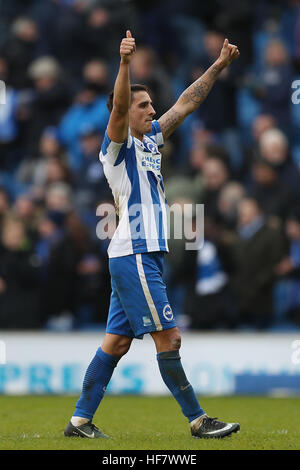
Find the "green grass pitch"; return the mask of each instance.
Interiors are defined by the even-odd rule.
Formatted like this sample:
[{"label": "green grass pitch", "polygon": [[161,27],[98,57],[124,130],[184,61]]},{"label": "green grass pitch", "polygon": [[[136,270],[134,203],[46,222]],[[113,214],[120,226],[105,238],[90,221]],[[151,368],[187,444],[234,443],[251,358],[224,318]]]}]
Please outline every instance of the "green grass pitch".
[{"label": "green grass pitch", "polygon": [[241,432],[224,439],[197,440],[191,437],[187,421],[182,415],[179,407],[172,397],[114,396],[106,396],[96,414],[94,421],[99,428],[111,436],[109,440],[92,440],[77,438],[67,438],[63,436],[63,431],[73,411],[77,397],[63,396],[1,396],[0,397],[0,450],[158,450],[291,450],[300,449],[300,398],[232,397],[201,397],[200,402],[209,415],[225,421],[239,421],[241,425]]}]

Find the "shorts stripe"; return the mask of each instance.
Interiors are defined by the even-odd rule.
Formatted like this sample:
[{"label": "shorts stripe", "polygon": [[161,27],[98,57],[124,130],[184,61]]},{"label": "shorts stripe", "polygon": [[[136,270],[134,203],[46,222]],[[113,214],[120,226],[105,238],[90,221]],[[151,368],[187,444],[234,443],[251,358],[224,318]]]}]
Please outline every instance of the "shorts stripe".
[{"label": "shorts stripe", "polygon": [[152,298],[147,282],[142,262],[142,255],[140,254],[136,254],[136,260],[137,268],[141,284],[147,303],[153,319],[154,323],[156,327],[157,331],[161,331],[163,328],[159,318],[159,316]]}]

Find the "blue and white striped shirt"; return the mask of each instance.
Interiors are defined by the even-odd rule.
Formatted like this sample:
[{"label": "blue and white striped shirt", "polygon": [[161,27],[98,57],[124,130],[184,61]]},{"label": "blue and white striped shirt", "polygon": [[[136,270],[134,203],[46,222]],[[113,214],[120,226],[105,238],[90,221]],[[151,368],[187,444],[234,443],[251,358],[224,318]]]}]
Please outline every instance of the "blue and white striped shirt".
[{"label": "blue and white striped shirt", "polygon": [[108,254],[110,258],[124,256],[131,254],[159,251],[168,251],[168,209],[161,172],[161,154],[159,150],[164,144],[163,138],[159,123],[155,119],[152,123],[152,131],[144,136],[142,141],[132,136],[129,131],[127,140],[122,143],[116,143],[110,140],[106,132],[101,148],[100,157],[108,183],[112,191],[116,205],[119,211],[119,223],[108,248]]}]

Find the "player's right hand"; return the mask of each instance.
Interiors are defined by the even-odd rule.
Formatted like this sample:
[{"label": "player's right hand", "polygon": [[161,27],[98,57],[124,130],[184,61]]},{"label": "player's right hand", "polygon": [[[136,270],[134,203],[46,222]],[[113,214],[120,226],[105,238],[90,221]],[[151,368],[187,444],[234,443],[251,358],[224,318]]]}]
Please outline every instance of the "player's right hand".
[{"label": "player's right hand", "polygon": [[126,36],[122,41],[120,47],[120,51],[121,59],[123,63],[130,63],[130,61],[133,55],[136,50],[135,40],[132,36],[130,30],[126,30]]}]

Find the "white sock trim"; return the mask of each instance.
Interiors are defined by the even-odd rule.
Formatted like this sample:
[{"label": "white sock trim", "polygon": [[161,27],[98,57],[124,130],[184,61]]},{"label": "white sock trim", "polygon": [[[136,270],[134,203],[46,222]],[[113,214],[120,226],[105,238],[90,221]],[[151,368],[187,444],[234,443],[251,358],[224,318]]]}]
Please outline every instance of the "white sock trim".
[{"label": "white sock trim", "polygon": [[200,426],[202,422],[203,418],[207,417],[207,414],[203,414],[192,421],[190,423],[191,428],[193,428],[197,430]]},{"label": "white sock trim", "polygon": [[72,425],[77,427],[84,424],[88,422],[89,420],[90,419],[76,416],[72,416],[71,421],[71,423]]}]

